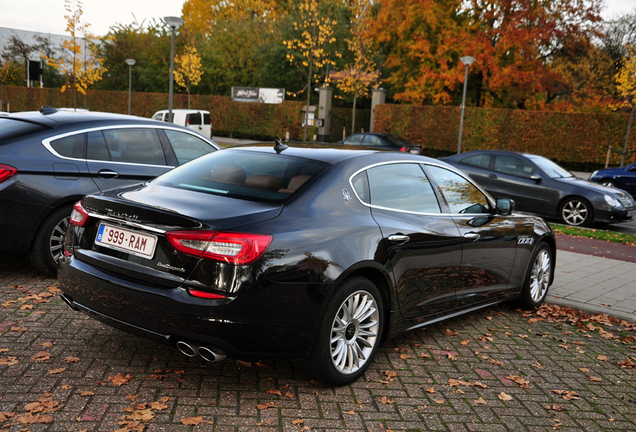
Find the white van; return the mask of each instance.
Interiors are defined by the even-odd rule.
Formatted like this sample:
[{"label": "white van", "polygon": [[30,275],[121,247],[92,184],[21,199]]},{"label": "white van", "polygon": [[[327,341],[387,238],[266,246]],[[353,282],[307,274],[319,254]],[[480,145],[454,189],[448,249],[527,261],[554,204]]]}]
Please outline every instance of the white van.
[{"label": "white van", "polygon": [[[172,123],[187,127],[200,133],[207,137],[212,138],[212,128],[209,111],[203,110],[181,109],[173,109],[172,112],[174,120]],[[152,119],[160,121],[169,121],[168,116],[168,110],[162,110],[155,113],[152,117]]]}]

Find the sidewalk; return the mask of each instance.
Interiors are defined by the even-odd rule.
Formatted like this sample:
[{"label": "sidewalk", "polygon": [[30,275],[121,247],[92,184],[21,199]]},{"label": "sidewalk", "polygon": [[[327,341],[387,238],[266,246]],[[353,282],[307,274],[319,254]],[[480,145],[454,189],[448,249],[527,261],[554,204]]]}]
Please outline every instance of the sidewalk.
[{"label": "sidewalk", "polygon": [[558,250],[556,263],[555,280],[548,293],[546,302],[583,310],[592,313],[603,313],[636,323],[636,263],[596,256],[588,254]]}]

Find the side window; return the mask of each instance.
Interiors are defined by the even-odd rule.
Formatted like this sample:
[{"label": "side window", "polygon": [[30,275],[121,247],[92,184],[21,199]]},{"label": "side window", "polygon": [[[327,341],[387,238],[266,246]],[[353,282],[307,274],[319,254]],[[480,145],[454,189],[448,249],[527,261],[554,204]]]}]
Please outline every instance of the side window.
[{"label": "side window", "polygon": [[440,207],[433,189],[428,179],[422,169],[418,164],[397,163],[370,168],[367,172],[369,183],[370,204],[384,208],[421,213],[440,213]]},{"label": "side window", "polygon": [[152,118],[152,119],[160,121],[163,121],[163,113],[157,113],[159,114],[155,114]]},{"label": "side window", "polygon": [[357,134],[359,135],[354,135],[349,137],[345,139],[343,143],[349,145],[358,145],[361,143],[363,136],[364,135]]},{"label": "side window", "polygon": [[128,129],[110,129],[103,131],[111,154],[111,161],[153,165],[166,165],[166,159],[156,130],[151,128],[132,128]]},{"label": "side window", "polygon": [[203,121],[204,125],[211,125],[211,118],[209,113],[204,113],[203,116]]},{"label": "side window", "polygon": [[369,192],[368,183],[366,172],[362,172],[354,177],[352,180],[352,185],[361,201],[367,204],[370,204]]},{"label": "side window", "polygon": [[165,132],[177,158],[180,165],[198,157],[216,150],[212,145],[191,134],[167,129],[166,128]]},{"label": "side window", "polygon": [[69,136],[55,140],[51,142],[51,147],[60,155],[66,157],[80,159],[84,159],[84,154],[85,134],[81,133],[83,134],[78,134]]},{"label": "side window", "polygon": [[490,213],[490,206],[486,197],[478,188],[465,178],[447,169],[435,166],[426,166],[431,173],[442,193],[449,207],[452,214],[463,213]]},{"label": "side window", "polygon": [[104,136],[101,131],[95,131],[87,134],[87,160],[103,160],[107,161],[111,160]]},{"label": "side window", "polygon": [[513,175],[525,178],[530,178],[530,176],[534,174],[534,169],[528,162],[518,157],[505,155],[497,155],[495,162],[495,171],[501,172],[501,173]]},{"label": "side window", "polygon": [[469,157],[462,160],[461,159],[461,163],[481,168],[488,169],[490,165],[492,155],[484,154],[482,155],[478,155]]}]

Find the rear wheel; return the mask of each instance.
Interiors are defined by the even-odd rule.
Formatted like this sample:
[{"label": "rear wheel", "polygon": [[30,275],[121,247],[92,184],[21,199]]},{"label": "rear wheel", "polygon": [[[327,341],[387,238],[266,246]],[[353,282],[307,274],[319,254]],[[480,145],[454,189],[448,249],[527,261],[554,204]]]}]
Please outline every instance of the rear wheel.
[{"label": "rear wheel", "polygon": [[384,311],[380,294],[375,285],[366,278],[358,277],[348,280],[338,289],[328,303],[311,356],[305,363],[306,368],[309,374],[334,385],[348,385],[362,376],[371,363],[380,343],[384,321]]},{"label": "rear wheel", "polygon": [[568,225],[577,226],[589,226],[593,219],[592,206],[585,200],[577,197],[567,199],[562,205],[560,211],[561,220]]},{"label": "rear wheel", "polygon": [[518,300],[519,305],[527,309],[535,308],[541,305],[544,301],[547,294],[554,268],[554,263],[550,247],[545,243],[541,243],[533,253],[527,270],[521,295]]},{"label": "rear wheel", "polygon": [[57,273],[57,265],[62,252],[71,213],[73,208],[71,204],[59,208],[54,211],[44,220],[34,238],[29,256],[31,263],[41,272],[55,277]]}]

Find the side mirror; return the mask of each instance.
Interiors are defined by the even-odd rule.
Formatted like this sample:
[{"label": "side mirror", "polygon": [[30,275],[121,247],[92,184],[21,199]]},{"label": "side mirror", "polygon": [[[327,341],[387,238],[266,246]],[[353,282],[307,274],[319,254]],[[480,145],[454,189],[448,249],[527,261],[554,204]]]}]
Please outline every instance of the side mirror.
[{"label": "side mirror", "polygon": [[538,183],[542,181],[542,177],[538,175],[535,174],[530,176],[530,180],[532,180]]},{"label": "side mirror", "polygon": [[515,209],[515,204],[514,200],[506,198],[497,198],[496,203],[496,207],[497,213],[506,216],[511,214]]}]

